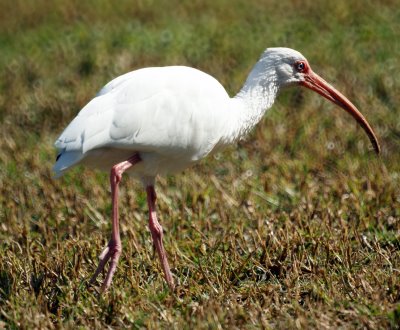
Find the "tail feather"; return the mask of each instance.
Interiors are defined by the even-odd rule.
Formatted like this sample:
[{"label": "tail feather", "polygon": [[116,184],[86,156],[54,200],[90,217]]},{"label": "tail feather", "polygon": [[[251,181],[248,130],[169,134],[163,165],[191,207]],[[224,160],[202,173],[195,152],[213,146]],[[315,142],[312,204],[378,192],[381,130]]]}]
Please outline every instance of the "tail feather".
[{"label": "tail feather", "polygon": [[66,170],[79,162],[84,156],[82,153],[83,152],[79,150],[77,151],[62,151],[58,154],[55,165],[53,166],[53,170],[55,174],[56,179],[57,178],[63,175]]}]

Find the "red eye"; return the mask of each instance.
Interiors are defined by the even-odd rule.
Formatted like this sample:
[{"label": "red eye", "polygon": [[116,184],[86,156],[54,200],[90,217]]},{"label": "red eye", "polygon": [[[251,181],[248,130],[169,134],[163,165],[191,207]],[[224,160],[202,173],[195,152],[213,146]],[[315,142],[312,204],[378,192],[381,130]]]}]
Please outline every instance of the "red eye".
[{"label": "red eye", "polygon": [[306,67],[306,63],[302,61],[299,61],[295,63],[295,67],[298,72],[302,72],[304,71]]}]

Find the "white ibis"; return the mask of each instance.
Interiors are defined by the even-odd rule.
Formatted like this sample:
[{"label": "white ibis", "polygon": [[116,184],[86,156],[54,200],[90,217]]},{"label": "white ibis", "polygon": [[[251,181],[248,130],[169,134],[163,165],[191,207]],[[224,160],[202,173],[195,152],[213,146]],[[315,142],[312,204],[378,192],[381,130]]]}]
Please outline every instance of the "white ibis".
[{"label": "white ibis", "polygon": [[111,170],[110,174],[112,203],[112,232],[110,241],[100,256],[99,265],[90,282],[94,282],[109,260],[110,265],[101,289],[103,291],[109,288],[121,253],[121,243],[118,218],[118,186],[125,170],[141,181],[146,191],[149,210],[149,226],[154,244],[158,253],[165,278],[171,290],[174,290],[174,282],[162,242],[163,230],[157,219],[156,212],[156,195],[154,187],[156,176],[183,170],[204,158],[208,155],[244,137],[260,120],[267,109],[271,107],[279,91],[286,86],[299,85],[311,89],[339,106],[352,115],[367,133],[376,152],[380,153],[380,146],[372,129],[364,117],[348,99],[312,71],[308,62],[302,54],[289,48],[267,48],[250,73],[243,87],[235,97],[231,98],[220,83],[214,77],[195,69],[182,66],[154,67],[137,70],[118,77],[107,84],[78,114],[60,136],[55,143],[59,153],[53,169],[58,177],[62,175],[66,170],[79,163],[102,169]]}]

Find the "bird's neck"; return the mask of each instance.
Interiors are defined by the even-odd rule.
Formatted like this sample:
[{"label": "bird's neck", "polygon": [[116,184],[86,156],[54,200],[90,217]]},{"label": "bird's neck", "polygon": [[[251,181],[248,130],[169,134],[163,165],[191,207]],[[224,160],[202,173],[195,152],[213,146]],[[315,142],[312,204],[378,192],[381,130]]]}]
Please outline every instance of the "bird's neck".
[{"label": "bird's neck", "polygon": [[231,128],[230,136],[233,142],[241,139],[248,134],[261,119],[266,111],[268,109],[272,106],[279,90],[277,75],[274,67],[265,66],[266,63],[258,62],[250,73],[244,85],[237,95],[231,99],[233,106],[234,119]]}]

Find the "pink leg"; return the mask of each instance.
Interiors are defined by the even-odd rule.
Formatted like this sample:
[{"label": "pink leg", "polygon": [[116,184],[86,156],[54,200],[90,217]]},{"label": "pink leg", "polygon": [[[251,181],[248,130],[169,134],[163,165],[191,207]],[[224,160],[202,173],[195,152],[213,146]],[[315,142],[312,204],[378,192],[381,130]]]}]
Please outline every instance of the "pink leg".
[{"label": "pink leg", "polygon": [[165,278],[171,290],[173,291],[175,286],[171,271],[168,262],[165,250],[162,243],[163,231],[162,227],[157,219],[155,206],[156,198],[156,194],[153,186],[148,186],[146,189],[147,194],[147,198],[149,210],[149,226],[154,244],[158,253],[162,267],[164,272]]},{"label": "pink leg", "polygon": [[118,211],[118,186],[122,178],[122,174],[128,169],[141,161],[139,154],[136,153],[126,160],[113,166],[110,173],[110,177],[112,200],[112,235],[107,247],[103,251],[99,257],[99,264],[96,271],[90,281],[90,285],[95,281],[98,275],[104,268],[107,262],[110,260],[110,266],[103,284],[101,288],[102,292],[107,290],[111,284],[112,278],[115,272],[122,249],[122,248],[119,230]]}]

